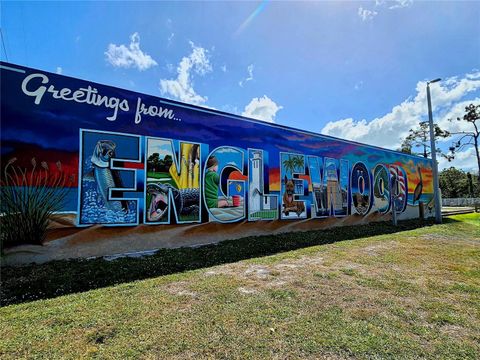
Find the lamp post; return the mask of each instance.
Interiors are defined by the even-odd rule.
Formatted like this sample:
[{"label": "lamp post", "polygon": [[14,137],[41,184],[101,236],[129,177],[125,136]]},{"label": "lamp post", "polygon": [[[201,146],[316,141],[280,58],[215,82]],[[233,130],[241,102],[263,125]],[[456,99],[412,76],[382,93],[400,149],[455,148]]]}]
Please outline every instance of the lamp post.
[{"label": "lamp post", "polygon": [[431,103],[430,88],[430,84],[440,81],[442,79],[438,78],[427,82],[427,95],[428,109],[429,121],[430,133],[431,153],[433,165],[433,177],[434,195],[435,217],[435,222],[438,224],[442,223],[442,220],[440,204],[439,181],[438,176],[438,167],[436,157],[436,150],[435,141],[433,120]]}]

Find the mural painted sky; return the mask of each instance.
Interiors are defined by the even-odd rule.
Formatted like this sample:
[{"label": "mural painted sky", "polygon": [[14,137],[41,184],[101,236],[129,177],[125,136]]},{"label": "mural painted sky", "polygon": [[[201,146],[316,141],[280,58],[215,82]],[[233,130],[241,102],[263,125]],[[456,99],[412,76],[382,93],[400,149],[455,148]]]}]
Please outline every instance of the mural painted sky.
[{"label": "mural painted sky", "polygon": [[[466,105],[480,101],[479,43],[480,1],[416,1],[412,0],[324,1],[265,1],[120,2],[2,1],[1,19],[3,44],[0,48],[1,60],[193,104],[211,107],[224,111],[390,149],[398,149],[403,138],[421,121],[427,120],[426,81],[441,77],[442,81],[431,87],[434,120],[451,132],[466,131],[469,125],[447,120],[462,115]],[[473,147],[466,147],[451,163],[440,157],[440,169],[454,165],[467,171],[477,171]],[[439,140],[440,147],[446,152],[455,139]]]},{"label": "mural painted sky", "polygon": [[259,121],[59,75],[1,62],[2,91],[1,108],[2,112],[1,151],[3,165],[13,158],[28,170],[33,156],[53,169],[57,161],[62,162],[62,170],[75,178],[64,210],[76,212],[78,226],[97,224],[118,225],[196,223],[212,221],[226,223],[245,220],[254,221],[283,219],[296,220],[318,217],[364,216],[371,212],[386,214],[394,207],[404,218],[418,216],[418,204],[423,203],[431,214],[433,208],[430,160]]}]

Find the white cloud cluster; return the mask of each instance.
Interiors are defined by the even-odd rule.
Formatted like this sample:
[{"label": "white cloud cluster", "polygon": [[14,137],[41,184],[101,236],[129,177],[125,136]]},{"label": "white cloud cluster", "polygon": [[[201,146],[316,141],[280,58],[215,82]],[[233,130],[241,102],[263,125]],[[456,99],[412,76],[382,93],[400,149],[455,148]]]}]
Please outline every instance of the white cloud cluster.
[{"label": "white cloud cluster", "polygon": [[362,8],[364,7],[359,7],[357,13],[360,18],[365,22],[371,20],[380,13],[378,12],[382,10],[387,6],[389,10],[393,10],[403,8],[409,7],[413,4],[413,0],[393,0],[389,1],[381,0],[375,0],[375,7],[378,11],[366,9]]},{"label": "white cloud cluster", "polygon": [[[416,128],[419,122],[427,120],[426,81],[418,81],[416,88],[416,96],[406,100],[399,105],[394,106],[390,112],[381,117],[370,120],[363,119],[358,121],[351,118],[344,119],[327,123],[321,132],[328,135],[392,149],[396,149],[400,146],[402,139],[406,137],[410,128]],[[470,124],[454,121],[450,123],[449,119],[463,116],[465,106],[471,103],[478,103],[480,99],[478,96],[468,100],[461,100],[472,92],[480,90],[480,71],[466,74],[462,79],[455,77],[449,78],[440,83],[432,84],[430,88],[435,121],[443,128],[452,132],[468,130]],[[469,150],[457,155],[458,161],[467,161],[466,154],[470,154]],[[453,139],[446,139],[445,143],[451,142]],[[446,166],[452,166],[453,162]]]},{"label": "white cloud cluster", "polygon": [[206,96],[202,96],[196,93],[193,87],[192,75],[192,71],[196,74],[202,76],[212,71],[212,67],[209,60],[208,50],[196,45],[192,42],[190,42],[193,51],[187,56],[183,57],[177,68],[177,79],[160,79],[160,90],[163,95],[168,95],[181,101],[182,101],[194,104],[201,104],[206,102],[208,98]]},{"label": "white cloud cluster", "polygon": [[136,32],[130,36],[131,43],[127,46],[122,44],[118,46],[112,43],[108,45],[108,49],[105,53],[106,61],[115,67],[126,68],[135,67],[141,71],[148,69],[153,66],[157,65],[157,62],[149,55],[143,52],[140,48],[140,35]]},{"label": "white cloud cluster", "polygon": [[446,168],[454,167],[465,171],[469,171],[474,173],[478,173],[478,166],[476,160],[475,147],[471,146],[462,151],[455,154],[455,158],[450,162],[443,157],[437,157],[438,163],[439,163],[438,167],[440,171]]},{"label": "white cloud cluster", "polygon": [[239,86],[242,87],[243,87],[245,83],[254,79],[253,74],[254,66],[253,64],[249,64],[247,68],[247,72],[248,76],[240,81],[239,82]]},{"label": "white cloud cluster", "polygon": [[63,70],[62,67],[58,66],[56,69],[56,74],[62,74]]},{"label": "white cloud cluster", "polygon": [[389,6],[389,9],[405,8],[410,6],[413,4],[413,0],[395,0],[388,3],[392,4]]},{"label": "white cloud cluster", "polygon": [[[446,129],[452,133],[473,132],[474,128],[472,124],[465,121],[457,121],[456,118],[462,118],[465,113],[465,108],[472,103],[476,104],[480,104],[480,96],[473,99],[459,102],[454,104],[452,108],[442,114],[438,123],[441,129]],[[478,172],[478,166],[476,162],[476,156],[474,147],[472,145],[463,147],[461,151],[455,151],[455,158],[450,162],[446,159],[442,157],[439,158],[439,170],[453,166],[468,171]],[[462,135],[453,136],[442,141],[448,147]],[[448,120],[453,119],[453,122]]]},{"label": "white cloud cluster", "polygon": [[379,13],[373,10],[370,10],[359,7],[358,10],[358,16],[364,21],[372,20],[372,19]]},{"label": "white cloud cluster", "polygon": [[276,122],[275,121],[275,117],[277,112],[283,108],[282,106],[276,104],[275,102],[265,95],[263,97],[257,98],[253,98],[250,103],[246,106],[242,116],[250,117],[272,123]]}]

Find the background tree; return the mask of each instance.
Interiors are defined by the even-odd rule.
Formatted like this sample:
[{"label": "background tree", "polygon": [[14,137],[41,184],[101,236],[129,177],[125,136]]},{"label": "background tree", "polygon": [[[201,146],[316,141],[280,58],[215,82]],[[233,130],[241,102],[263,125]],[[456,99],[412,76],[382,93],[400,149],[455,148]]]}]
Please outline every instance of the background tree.
[{"label": "background tree", "polygon": [[[403,141],[401,145],[400,151],[405,153],[423,156],[423,157],[427,158],[430,154],[430,143],[429,122],[425,121],[419,123],[419,127],[416,129],[410,129],[409,134]],[[446,138],[450,136],[449,132],[440,128],[437,124],[434,124],[434,135],[435,141],[440,138]],[[449,155],[443,154],[441,150],[437,147],[437,153],[443,156],[448,158]],[[423,150],[420,152],[416,152],[412,150],[418,148]]]},{"label": "background tree", "polygon": [[[461,135],[459,139],[449,148],[450,152],[449,156],[454,159],[455,152],[469,146],[474,146],[476,157],[478,169],[477,182],[477,186],[480,187],[480,151],[479,153],[480,122],[476,123],[480,118],[480,104],[474,105],[473,103],[465,107],[465,115],[461,118],[457,117],[456,121],[465,121],[472,124],[474,130],[470,131],[464,131],[453,133],[451,135]],[[453,119],[449,119],[449,121],[454,121]]]},{"label": "background tree", "polygon": [[166,155],[163,160],[164,162],[165,172],[168,172],[169,170],[169,169],[173,163],[173,159],[171,155]]},{"label": "background tree", "polygon": [[[453,198],[470,197],[472,194],[469,187],[469,183],[468,174],[461,170],[455,168],[455,167],[451,167],[443,170],[439,173],[439,183],[442,193],[442,197],[447,198]],[[473,193],[475,193],[475,189],[473,189]]]},{"label": "background tree", "polygon": [[412,154],[412,146],[411,142],[406,139],[404,139],[399,149],[396,150],[407,154]]},{"label": "background tree", "polygon": [[154,153],[148,157],[147,162],[147,170],[155,172],[159,170],[159,153]]}]

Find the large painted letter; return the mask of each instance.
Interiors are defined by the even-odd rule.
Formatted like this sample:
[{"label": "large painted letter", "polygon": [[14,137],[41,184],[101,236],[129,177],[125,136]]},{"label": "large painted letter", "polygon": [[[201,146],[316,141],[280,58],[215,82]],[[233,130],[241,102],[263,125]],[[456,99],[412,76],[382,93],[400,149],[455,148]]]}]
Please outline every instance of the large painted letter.
[{"label": "large painted letter", "polygon": [[370,211],[372,203],[372,195],[371,197],[372,189],[372,182],[370,178],[369,172],[365,164],[361,162],[357,162],[352,168],[351,177],[351,181],[352,203],[354,212],[351,213],[356,213],[362,215],[366,215]]},{"label": "large painted letter", "polygon": [[282,205],[281,219],[292,219],[307,218],[306,201],[300,199],[302,198],[306,198],[308,194],[308,189],[304,185],[305,179],[299,178],[299,175],[305,175],[305,156],[300,154],[288,153],[280,152],[281,183]]},{"label": "large painted letter", "polygon": [[137,225],[139,221],[138,199],[125,197],[122,193],[137,191],[137,170],[141,164],[141,136],[101,131],[80,129],[79,202],[78,225],[104,224],[113,225]]},{"label": "large painted letter", "polygon": [[172,210],[175,215],[176,223],[197,223],[201,221],[201,203],[200,177],[201,147],[200,143],[192,143],[175,140],[158,138],[147,138],[146,152],[145,157],[147,180],[145,195],[145,224],[170,224]]},{"label": "large painted letter", "polygon": [[264,178],[264,151],[256,149],[248,149],[248,165],[249,187],[248,196],[249,200],[248,205],[248,221],[265,220],[273,220],[278,218],[278,197],[275,195],[269,195],[265,193],[265,188],[268,183]]},{"label": "large painted letter", "polygon": [[245,218],[245,184],[248,178],[244,173],[244,150],[235,147],[225,146],[221,146],[213,150],[209,155],[204,168],[203,179],[204,202],[211,219],[223,223],[228,223],[238,221]]},{"label": "large painted letter", "polygon": [[349,183],[348,178],[349,174],[348,172],[349,162],[343,159],[339,161],[332,158],[325,158],[322,167],[322,158],[314,156],[307,156],[307,160],[312,187],[312,202],[314,205],[312,209],[312,217],[319,218],[331,216],[339,217],[348,215],[348,191]]},{"label": "large painted letter", "polygon": [[382,164],[377,164],[373,171],[374,181],[373,191],[374,197],[374,202],[375,208],[379,213],[384,214],[388,212],[390,208],[391,199],[389,186],[390,182],[390,178],[388,169]]},{"label": "large painted letter", "polygon": [[406,208],[407,204],[407,190],[408,192],[407,176],[405,170],[401,167],[397,165],[390,165],[390,176],[395,175],[397,180],[397,184],[398,188],[397,187],[396,195],[394,201],[396,211],[400,213],[404,212]]}]

